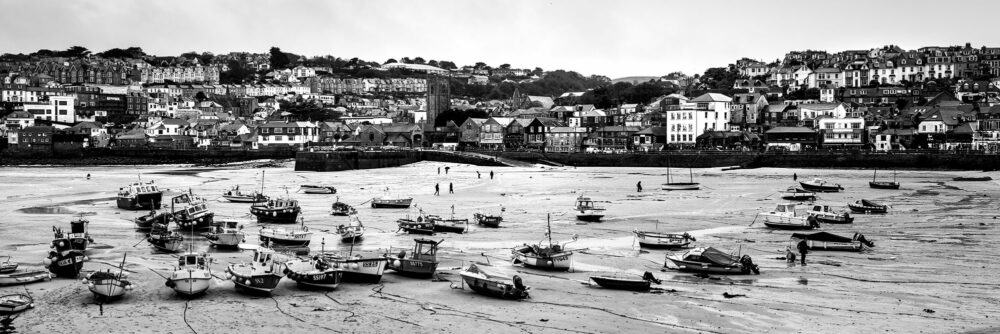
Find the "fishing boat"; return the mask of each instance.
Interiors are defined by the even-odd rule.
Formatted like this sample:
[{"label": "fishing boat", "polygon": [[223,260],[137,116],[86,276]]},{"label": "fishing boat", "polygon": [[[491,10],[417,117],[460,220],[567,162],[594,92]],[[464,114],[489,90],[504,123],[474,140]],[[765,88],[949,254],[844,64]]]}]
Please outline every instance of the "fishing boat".
[{"label": "fishing boat", "polygon": [[165,211],[157,210],[151,210],[148,214],[135,218],[134,221],[137,230],[151,230],[154,224],[158,224],[167,225],[168,224],[172,216],[169,212]]},{"label": "fishing boat", "polygon": [[240,190],[239,186],[234,186],[233,188],[226,192],[221,196],[230,202],[239,203],[258,203],[267,201],[268,197],[260,192],[256,191],[245,192]]},{"label": "fishing boat", "polygon": [[513,264],[521,264],[528,267],[550,270],[564,271],[571,268],[573,252],[565,248],[566,244],[577,240],[577,236],[573,235],[573,241],[568,242],[561,245],[557,243],[553,243],[551,237],[551,231],[550,214],[547,219],[547,231],[546,236],[548,243],[543,245],[542,241],[535,244],[525,244],[512,248],[512,260]]},{"label": "fishing boat", "polygon": [[859,252],[865,249],[874,247],[874,243],[866,239],[863,234],[856,233],[851,237],[846,237],[826,232],[818,232],[816,233],[793,233],[791,237],[792,242],[796,244],[801,240],[805,240],[809,250],[847,251]]},{"label": "fishing boat", "polygon": [[599,286],[610,289],[637,291],[645,291],[650,289],[652,283],[660,284],[661,280],[657,279],[652,273],[647,271],[642,275],[631,274],[619,272],[606,273],[590,276],[590,279],[594,281]]},{"label": "fishing boat", "polygon": [[873,173],[873,179],[869,182],[870,188],[881,189],[899,189],[900,185],[896,180],[896,174],[894,170],[893,175],[893,181],[877,181],[877,167]]},{"label": "fishing boat", "polygon": [[670,233],[664,233],[649,231],[640,231],[634,228],[633,232],[640,246],[646,248],[665,248],[670,249],[683,248],[689,246],[692,241],[697,241],[694,237],[687,233],[680,234]]},{"label": "fishing boat", "polygon": [[397,195],[393,195],[388,193],[388,188],[386,188],[386,193],[381,197],[376,197],[371,200],[371,204],[372,208],[394,208],[398,209],[403,208],[409,208],[412,202],[413,198],[411,197],[401,197]]},{"label": "fishing boat", "polygon": [[172,253],[180,251],[183,247],[184,237],[179,233],[174,231],[170,231],[167,224],[154,224],[153,227],[146,237],[148,243],[158,250],[165,252]]},{"label": "fishing boat", "polygon": [[366,254],[357,254],[353,253],[353,243],[351,253],[344,255],[337,253],[321,253],[319,256],[329,263],[335,268],[342,272],[341,282],[364,283],[379,283],[389,260],[384,255]]},{"label": "fishing boat", "polygon": [[[342,272],[324,257],[318,255],[308,259],[297,258],[286,262],[284,272],[287,277],[295,281],[300,285],[328,289],[336,289],[342,280]],[[321,254],[325,252],[325,240],[321,242],[324,246]]]},{"label": "fishing boat", "polygon": [[214,224],[215,225],[211,231],[204,235],[211,245],[222,248],[234,248],[244,241],[245,237],[242,226],[239,226],[237,221],[221,221]]},{"label": "fishing boat", "polygon": [[984,176],[982,177],[955,177],[954,176],[953,181],[990,181],[993,179],[989,176]]},{"label": "fishing boat", "polygon": [[774,210],[759,213],[758,216],[763,218],[764,225],[771,228],[789,230],[797,230],[818,228],[819,225],[815,218],[805,215],[798,215],[795,211],[796,204],[790,203],[782,203],[777,205]]},{"label": "fishing boat", "polygon": [[52,275],[50,272],[38,270],[36,271],[12,272],[13,273],[0,274],[0,286],[9,285],[21,285],[51,279]]},{"label": "fishing boat", "polygon": [[311,240],[313,233],[303,223],[296,229],[289,229],[273,227],[262,227],[258,233],[260,241],[265,245],[270,245],[272,244],[288,246],[308,246]]},{"label": "fishing boat", "polygon": [[176,196],[171,199],[171,217],[180,229],[206,229],[210,227],[214,219],[214,213],[208,210],[206,199],[195,196],[190,192]]},{"label": "fishing boat", "polygon": [[606,208],[597,206],[591,198],[581,195],[576,199],[576,203],[573,208],[576,212],[576,216],[578,220],[596,222],[601,220],[605,215],[604,213]]},{"label": "fishing boat", "polygon": [[71,248],[82,251],[86,251],[88,245],[94,241],[89,235],[88,229],[89,221],[85,219],[82,216],[77,219],[70,222],[70,232],[66,233],[60,228],[53,227],[54,237],[56,239],[68,239],[70,244]]},{"label": "fishing boat", "polygon": [[494,267],[488,264],[480,263],[472,263],[469,267],[459,273],[467,285],[474,291],[480,294],[507,299],[523,299],[528,297],[529,293],[530,287],[524,285],[521,278],[516,275],[512,277],[500,272]]},{"label": "fishing boat", "polygon": [[835,212],[830,206],[824,205],[813,205],[811,210],[805,212],[809,215],[816,218],[819,223],[838,224],[848,224],[853,223],[854,219],[849,212]]},{"label": "fishing boat", "polygon": [[[478,225],[482,225],[486,227],[499,228],[499,225],[503,222],[503,217],[500,215],[492,215],[476,212],[473,217],[475,221]],[[503,210],[501,208],[501,213]]]},{"label": "fishing boat", "polygon": [[232,264],[227,269],[228,279],[232,280],[237,288],[241,288],[247,291],[269,294],[276,288],[281,279],[285,275],[281,264],[275,262],[274,258],[275,254],[271,248],[261,247],[254,250],[254,254],[251,263],[246,263]]},{"label": "fishing boat", "polygon": [[816,178],[810,181],[801,181],[800,184],[804,190],[818,192],[839,192],[843,190],[843,187],[839,184],[835,184],[819,178]]},{"label": "fishing boat", "polygon": [[680,254],[671,254],[666,256],[665,267],[680,271],[710,274],[743,275],[752,273],[759,274],[759,268],[753,262],[749,255],[737,256],[725,253],[713,247],[695,248]]},{"label": "fishing boat", "polygon": [[152,210],[160,208],[162,200],[163,191],[156,186],[153,181],[142,182],[141,179],[137,182],[129,184],[120,188],[117,195],[117,207],[121,209],[132,210]]},{"label": "fishing boat", "polygon": [[882,214],[887,213],[888,209],[888,205],[864,199],[860,199],[854,203],[849,203],[848,206],[852,212],[860,213],[873,214]]},{"label": "fishing boat", "polygon": [[127,280],[123,279],[125,276],[123,271],[125,259],[124,256],[119,273],[112,273],[110,270],[93,272],[86,276],[82,281],[94,295],[98,300],[108,301],[120,298],[128,291],[133,289],[132,283]]},{"label": "fishing boat", "polygon": [[16,293],[18,294],[11,294],[0,296],[0,314],[11,314],[20,312],[33,307],[33,298],[26,294]]},{"label": "fishing boat", "polygon": [[301,185],[299,190],[307,194],[336,194],[337,192],[336,188],[332,186],[318,185]]},{"label": "fishing boat", "polygon": [[351,206],[345,203],[339,201],[339,196],[337,200],[331,206],[331,215],[340,216],[347,216],[356,214],[357,210]]},{"label": "fishing boat", "polygon": [[16,271],[20,264],[9,261],[11,260],[10,256],[7,256],[5,261],[1,263],[0,264],[0,274],[10,273]]},{"label": "fishing boat", "polygon": [[49,271],[58,277],[72,278],[76,278],[82,269],[84,262],[88,259],[82,250],[72,248],[70,240],[64,237],[53,240],[50,245],[52,249],[43,261],[43,263]]},{"label": "fishing boat", "polygon": [[252,204],[250,211],[257,219],[258,223],[265,223],[286,224],[295,223],[301,211],[298,201],[290,198],[281,198],[277,199],[272,199],[265,202],[256,203]]},{"label": "fishing boat", "polygon": [[415,219],[411,219],[408,214],[405,218],[397,219],[397,224],[400,228],[396,231],[403,231],[410,234],[417,234],[430,235],[434,234],[434,225],[430,220],[426,218],[422,208]]},{"label": "fishing boat", "polygon": [[430,215],[426,216],[426,220],[428,220],[432,223],[434,232],[453,233],[465,233],[468,227],[469,220],[466,218],[455,218],[454,213],[454,204],[451,207],[451,216],[446,219],[436,215]]},{"label": "fishing boat", "polygon": [[689,182],[673,182],[670,172],[671,172],[671,168],[669,165],[669,155],[667,160],[668,166],[666,170],[667,174],[667,183],[662,184],[662,190],[672,191],[685,190],[700,190],[700,183],[693,182],[693,172],[691,168],[689,168]]},{"label": "fishing boat", "polygon": [[340,235],[342,242],[354,242],[359,240],[363,237],[365,230],[364,226],[356,216],[352,215],[350,218],[350,222],[346,225],[339,225],[336,232]]},{"label": "fishing boat", "polygon": [[798,201],[809,200],[814,200],[816,196],[816,193],[812,191],[809,191],[793,186],[786,190],[781,193],[781,198],[787,200],[794,200]]},{"label": "fishing boat", "polygon": [[407,254],[406,250],[402,250],[397,254],[391,254],[392,249],[385,255],[387,262],[387,269],[391,269],[401,274],[419,277],[428,277],[434,274],[439,263],[436,258],[436,254],[439,244],[444,240],[436,241],[420,238],[422,239],[414,239],[415,243],[411,252]]},{"label": "fishing boat", "polygon": [[208,257],[205,253],[198,253],[189,250],[178,257],[177,265],[165,283],[165,285],[175,291],[176,293],[186,297],[191,297],[199,295],[205,292],[209,289],[212,278],[211,268],[207,265],[210,261]]}]

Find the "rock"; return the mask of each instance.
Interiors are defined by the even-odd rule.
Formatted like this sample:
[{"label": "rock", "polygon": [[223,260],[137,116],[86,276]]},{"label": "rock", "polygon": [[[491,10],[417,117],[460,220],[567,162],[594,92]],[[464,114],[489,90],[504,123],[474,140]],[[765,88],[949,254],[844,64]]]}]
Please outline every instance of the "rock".
[{"label": "rock", "polygon": [[550,320],[548,319],[543,319],[545,318],[539,320],[542,322],[547,322]]},{"label": "rock", "polygon": [[934,312],[935,314],[935,311],[931,309],[924,309],[923,311],[927,313],[933,314]]}]

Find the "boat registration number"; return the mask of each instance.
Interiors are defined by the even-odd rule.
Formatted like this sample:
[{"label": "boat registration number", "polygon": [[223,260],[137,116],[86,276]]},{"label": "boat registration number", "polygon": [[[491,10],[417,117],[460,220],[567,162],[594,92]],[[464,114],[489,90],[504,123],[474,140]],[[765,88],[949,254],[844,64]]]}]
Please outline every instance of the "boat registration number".
[{"label": "boat registration number", "polygon": [[378,262],[376,261],[366,261],[362,263],[363,268],[364,267],[377,267]]},{"label": "boat registration number", "polygon": [[312,276],[313,281],[314,280],[322,280],[326,279],[327,275],[328,274],[316,274]]},{"label": "boat registration number", "polygon": [[60,266],[66,266],[75,263],[84,261],[82,256],[77,256],[75,257],[62,260],[57,263]]},{"label": "boat registration number", "polygon": [[263,278],[253,278],[253,283],[258,284],[263,284],[265,283],[265,279]]},{"label": "boat registration number", "polygon": [[563,261],[567,261],[568,259],[568,257],[566,256],[561,256],[553,258],[553,261],[558,262]]}]

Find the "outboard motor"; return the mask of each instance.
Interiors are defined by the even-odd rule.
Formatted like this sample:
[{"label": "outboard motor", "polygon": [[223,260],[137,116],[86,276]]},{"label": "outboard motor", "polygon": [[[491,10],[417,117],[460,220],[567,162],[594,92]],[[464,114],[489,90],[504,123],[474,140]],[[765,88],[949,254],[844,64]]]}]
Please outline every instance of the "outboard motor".
[{"label": "outboard motor", "polygon": [[860,233],[855,233],[853,240],[861,242],[864,245],[868,247],[875,247],[874,243],[871,241],[866,239],[864,235]]},{"label": "outboard motor", "polygon": [[758,266],[753,263],[751,257],[748,255],[744,255],[740,258],[739,263],[740,263],[744,266],[745,270],[749,270],[753,272],[754,274],[758,274],[759,276],[760,272]]},{"label": "outboard motor", "polygon": [[655,277],[651,272],[646,271],[643,276],[643,278],[644,280],[658,284],[662,283],[660,282],[662,281],[656,278]]}]

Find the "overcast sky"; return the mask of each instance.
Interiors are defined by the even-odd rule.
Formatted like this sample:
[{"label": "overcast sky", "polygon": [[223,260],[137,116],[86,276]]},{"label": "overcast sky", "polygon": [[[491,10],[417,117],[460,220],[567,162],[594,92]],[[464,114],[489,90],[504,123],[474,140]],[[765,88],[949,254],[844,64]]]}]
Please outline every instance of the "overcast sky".
[{"label": "overcast sky", "polygon": [[517,68],[564,69],[616,77],[638,75],[660,75],[679,70],[689,74],[700,73],[709,67],[724,66],[741,57],[775,60],[789,50],[816,49],[831,51],[872,48],[892,43],[911,50],[922,46],[964,44],[1000,46],[990,14],[1000,8],[1000,1],[970,1],[952,2],[928,0],[881,1],[858,0],[838,1],[585,1],[365,0],[361,1],[181,0],[0,0],[0,53],[32,52],[41,49],[61,50],[77,44],[96,52],[115,47],[139,46],[152,55],[178,55],[187,51],[226,53],[232,51],[266,52],[272,45],[296,54],[336,56],[382,62],[389,58],[416,57],[453,61],[460,66],[482,61],[495,67],[506,62]]}]

